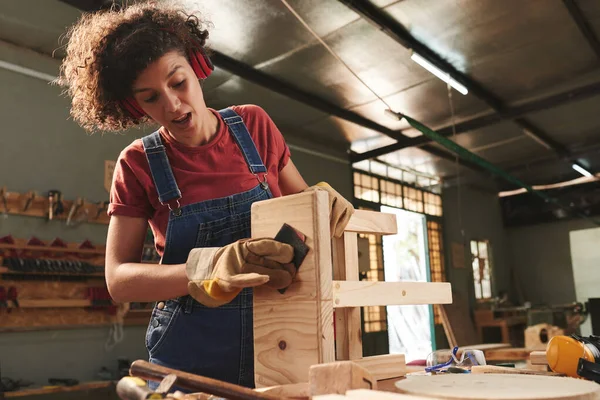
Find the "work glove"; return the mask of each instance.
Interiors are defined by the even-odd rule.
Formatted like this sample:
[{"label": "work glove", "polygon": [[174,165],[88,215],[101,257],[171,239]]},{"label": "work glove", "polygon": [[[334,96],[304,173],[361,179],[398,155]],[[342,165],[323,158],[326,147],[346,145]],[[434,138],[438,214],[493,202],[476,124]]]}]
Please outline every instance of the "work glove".
[{"label": "work glove", "polygon": [[354,213],[354,206],[329,185],[325,182],[321,182],[313,186],[307,188],[303,192],[322,190],[327,192],[329,196],[330,228],[331,235],[338,238],[342,236],[345,229],[351,217]]},{"label": "work glove", "polygon": [[189,293],[194,299],[208,307],[217,307],[230,302],[240,293],[243,288],[253,287],[265,284],[275,289],[282,289],[289,286],[296,273],[296,269],[292,263],[294,251],[292,246],[270,239],[262,238],[260,239],[243,239],[219,248],[195,248],[190,251],[186,265],[186,273],[189,279],[188,286]]}]

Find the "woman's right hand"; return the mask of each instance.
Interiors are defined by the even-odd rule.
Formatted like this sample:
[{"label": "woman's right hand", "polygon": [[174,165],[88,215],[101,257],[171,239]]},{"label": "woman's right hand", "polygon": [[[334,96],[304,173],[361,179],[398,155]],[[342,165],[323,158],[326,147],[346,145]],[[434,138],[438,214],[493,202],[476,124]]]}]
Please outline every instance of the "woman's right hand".
[{"label": "woman's right hand", "polygon": [[210,307],[218,307],[231,301],[240,293],[243,288],[259,286],[264,284],[275,289],[282,289],[288,287],[294,278],[296,269],[292,263],[294,251],[292,246],[267,238],[258,239],[243,239],[219,248],[196,248],[191,250],[186,263],[186,272],[189,279],[188,290],[191,296],[204,305]]}]

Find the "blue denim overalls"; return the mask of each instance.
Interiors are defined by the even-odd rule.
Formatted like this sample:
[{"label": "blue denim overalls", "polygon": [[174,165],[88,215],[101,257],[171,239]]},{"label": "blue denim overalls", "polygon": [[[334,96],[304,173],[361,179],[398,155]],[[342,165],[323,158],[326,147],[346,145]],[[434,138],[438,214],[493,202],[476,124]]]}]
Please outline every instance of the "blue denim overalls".
[{"label": "blue denim overalls", "polygon": [[[208,308],[196,301],[189,295],[165,301],[162,309],[156,306],[152,313],[146,336],[146,346],[149,352],[149,362],[164,366],[249,387],[254,387],[252,289],[244,289],[232,302],[217,308]],[[242,152],[252,174],[257,177],[259,184],[251,190],[225,197],[187,205],[180,207],[178,200],[181,196],[158,131],[142,139],[160,202],[170,208],[164,253],[161,264],[184,264],[191,249],[197,247],[220,247],[250,236],[250,213],[252,203],[273,197],[266,181],[267,170],[241,117],[230,108],[219,111]],[[149,384],[153,390],[158,384],[154,382]]]}]

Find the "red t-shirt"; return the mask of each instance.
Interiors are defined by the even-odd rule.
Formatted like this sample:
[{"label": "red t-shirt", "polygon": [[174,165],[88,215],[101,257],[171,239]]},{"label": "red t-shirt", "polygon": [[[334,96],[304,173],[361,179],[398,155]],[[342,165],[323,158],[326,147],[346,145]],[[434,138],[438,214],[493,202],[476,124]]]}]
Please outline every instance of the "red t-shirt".
[{"label": "red t-shirt", "polygon": [[[205,145],[194,147],[179,143],[161,128],[160,133],[175,179],[182,195],[180,202],[181,206],[231,195],[249,190],[259,184],[256,178],[251,172],[240,149],[225,123],[216,110],[208,109],[218,117],[219,123],[215,137]],[[169,211],[167,206],[160,204],[141,139],[137,139],[122,151],[115,166],[108,210],[108,215],[118,215],[147,218],[154,235],[157,252],[162,256],[164,250]],[[281,196],[279,185],[279,173],[289,160],[290,152],[281,133],[264,110],[258,106],[252,105],[230,107],[241,116],[268,171],[267,178],[271,192],[275,198]]]}]

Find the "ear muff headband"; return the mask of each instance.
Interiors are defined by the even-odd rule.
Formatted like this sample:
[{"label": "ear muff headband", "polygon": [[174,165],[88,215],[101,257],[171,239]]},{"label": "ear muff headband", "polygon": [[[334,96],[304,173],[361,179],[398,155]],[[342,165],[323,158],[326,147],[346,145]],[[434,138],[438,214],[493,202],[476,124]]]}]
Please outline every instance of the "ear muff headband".
[{"label": "ear muff headband", "polygon": [[[202,46],[190,49],[188,56],[191,66],[195,74],[198,79],[204,79],[208,78],[214,69],[214,66]],[[134,98],[132,97],[120,101],[121,106],[135,119],[140,119],[146,115],[145,113]]]},{"label": "ear muff headband", "polygon": [[191,65],[196,75],[200,79],[204,79],[208,78],[214,69],[214,67],[210,59],[202,47],[198,47],[189,51],[188,57]]},{"label": "ear muff headband", "polygon": [[131,97],[120,101],[121,106],[134,118],[136,119],[140,119],[146,115],[139,105],[136,100]]}]

